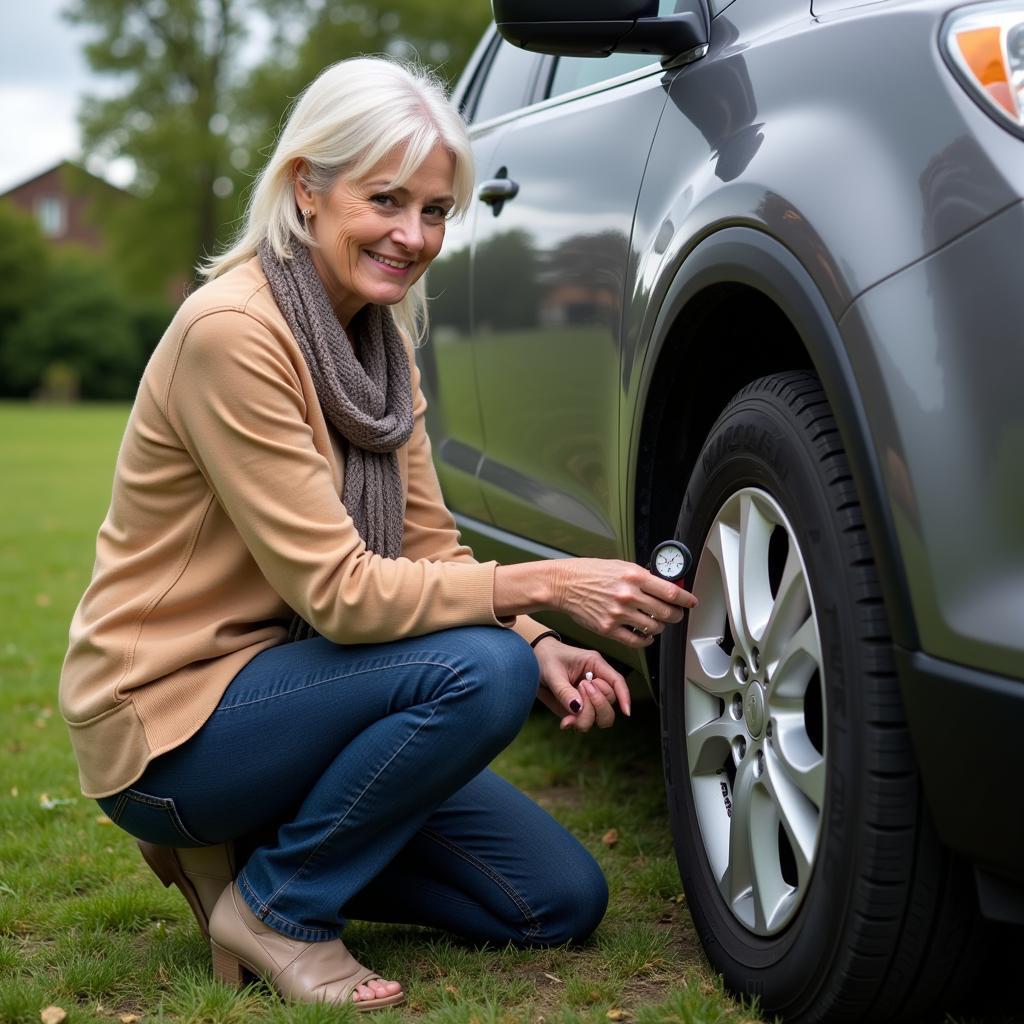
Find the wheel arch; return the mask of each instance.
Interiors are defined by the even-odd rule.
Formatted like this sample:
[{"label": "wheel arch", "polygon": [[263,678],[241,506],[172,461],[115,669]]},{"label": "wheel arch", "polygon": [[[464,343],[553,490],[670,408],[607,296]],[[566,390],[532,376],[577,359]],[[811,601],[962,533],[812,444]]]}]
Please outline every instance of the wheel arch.
[{"label": "wheel arch", "polygon": [[[655,543],[671,535],[690,473],[710,428],[726,403],[742,386],[767,373],[804,368],[816,371],[829,399],[851,467],[879,571],[894,641],[907,649],[917,649],[916,629],[883,480],[856,383],[837,325],[810,274],[783,244],[760,230],[736,226],[723,229],[703,239],[689,253],[668,286],[651,334],[638,384],[629,454],[629,524],[637,560],[645,561]],[[726,355],[712,373],[688,373],[700,360],[700,346],[707,343],[709,324],[714,328],[713,344]],[[656,682],[658,660],[648,649],[648,678]]]}]

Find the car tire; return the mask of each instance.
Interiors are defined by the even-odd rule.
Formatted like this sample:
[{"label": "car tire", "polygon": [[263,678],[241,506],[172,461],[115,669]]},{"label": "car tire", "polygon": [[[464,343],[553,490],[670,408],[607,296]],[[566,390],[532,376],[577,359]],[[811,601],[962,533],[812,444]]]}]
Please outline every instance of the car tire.
[{"label": "car tire", "polygon": [[886,611],[862,513],[837,426],[817,376],[803,371],[767,376],[740,390],[712,427],[687,486],[675,533],[697,556],[686,580],[701,604],[661,637],[659,681],[666,783],[674,844],[687,902],[705,951],[730,990],[791,1022],[906,1021],[950,1000],[969,983],[983,951],[971,877],[938,843],[924,803],[900,696]]}]

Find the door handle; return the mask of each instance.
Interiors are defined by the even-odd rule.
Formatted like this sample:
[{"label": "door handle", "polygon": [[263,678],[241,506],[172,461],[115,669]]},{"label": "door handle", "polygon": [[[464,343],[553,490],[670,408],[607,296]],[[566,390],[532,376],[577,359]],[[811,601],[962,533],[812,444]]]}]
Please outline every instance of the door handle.
[{"label": "door handle", "polygon": [[513,199],[519,192],[519,184],[507,176],[507,168],[503,166],[499,169],[495,178],[487,180],[479,186],[477,195],[479,199],[491,206],[493,214],[496,218],[500,214],[506,201]]},{"label": "door handle", "polygon": [[490,205],[509,200],[515,197],[520,189],[518,183],[508,178],[495,178],[482,183],[478,190],[478,198]]}]

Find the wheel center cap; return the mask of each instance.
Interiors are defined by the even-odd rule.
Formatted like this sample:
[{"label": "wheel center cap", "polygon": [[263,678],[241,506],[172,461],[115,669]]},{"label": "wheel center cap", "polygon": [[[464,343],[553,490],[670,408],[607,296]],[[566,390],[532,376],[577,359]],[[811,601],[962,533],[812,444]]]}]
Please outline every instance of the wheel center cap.
[{"label": "wheel center cap", "polygon": [[765,706],[763,689],[759,683],[755,682],[749,686],[744,701],[744,716],[748,730],[753,738],[760,738],[765,726]]}]

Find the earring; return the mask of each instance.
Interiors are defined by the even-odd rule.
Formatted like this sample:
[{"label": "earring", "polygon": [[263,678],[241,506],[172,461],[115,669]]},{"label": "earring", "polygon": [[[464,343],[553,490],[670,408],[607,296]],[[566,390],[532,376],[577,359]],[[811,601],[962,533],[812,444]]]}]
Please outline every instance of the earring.
[{"label": "earring", "polygon": [[303,219],[309,219],[313,216],[315,211],[311,208],[307,208],[302,211]]}]

